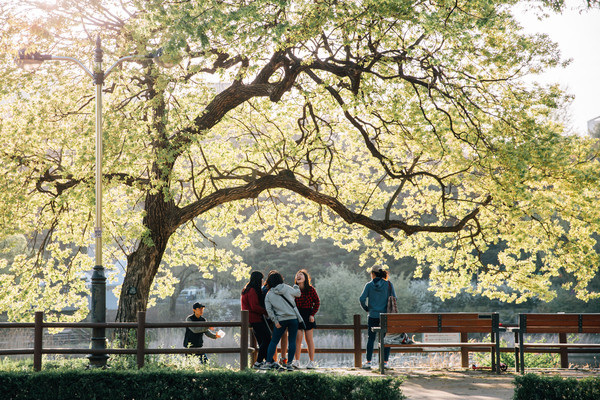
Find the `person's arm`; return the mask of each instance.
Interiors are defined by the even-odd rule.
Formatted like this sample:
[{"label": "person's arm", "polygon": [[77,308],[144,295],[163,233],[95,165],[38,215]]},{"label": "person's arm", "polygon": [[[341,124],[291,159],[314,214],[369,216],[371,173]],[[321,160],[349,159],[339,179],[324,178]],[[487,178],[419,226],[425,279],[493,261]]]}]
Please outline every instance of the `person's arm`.
[{"label": "person's arm", "polygon": [[393,297],[397,297],[395,291],[394,286],[390,281],[391,289],[391,294]]},{"label": "person's arm", "polygon": [[368,297],[368,283],[367,283],[364,288],[362,293],[359,299],[361,307],[366,311],[368,312],[369,310],[368,305],[367,307],[366,301]]},{"label": "person's arm", "polygon": [[220,337],[215,333],[209,329],[208,329],[204,332],[205,334],[205,335],[212,339],[216,339]]},{"label": "person's arm", "polygon": [[255,290],[251,289],[248,293],[248,308],[249,310],[259,314],[267,314],[267,310],[260,305],[260,303],[258,295]]},{"label": "person's arm", "polygon": [[298,285],[295,284],[294,286],[289,288],[288,290],[293,297],[300,297],[301,295],[301,291]]},{"label": "person's arm", "polygon": [[271,303],[270,298],[272,295],[269,291],[265,297],[265,304],[266,310],[270,319],[277,325],[278,321],[275,314]]},{"label": "person's arm", "polygon": [[314,287],[311,287],[312,291],[311,292],[313,307],[312,306],[311,316],[313,316],[318,312],[320,305],[320,299],[315,288],[314,290]]},{"label": "person's arm", "polygon": [[[206,333],[209,329],[208,327],[187,327],[194,333]],[[192,321],[189,315],[186,319],[186,322],[201,322],[199,321]],[[203,320],[202,322],[204,322]]]}]

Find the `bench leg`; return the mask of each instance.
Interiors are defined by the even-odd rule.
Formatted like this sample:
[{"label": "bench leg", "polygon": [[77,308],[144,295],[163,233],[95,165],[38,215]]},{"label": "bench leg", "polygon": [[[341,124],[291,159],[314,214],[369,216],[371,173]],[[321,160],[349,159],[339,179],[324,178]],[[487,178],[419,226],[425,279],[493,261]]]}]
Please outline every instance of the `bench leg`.
[{"label": "bench leg", "polygon": [[[560,351],[560,358],[561,368],[566,369],[570,368],[569,367],[568,354],[568,349],[566,348],[561,348]],[[567,342],[567,337],[566,333],[559,333],[559,343],[564,344],[568,343]]]},{"label": "bench leg", "polygon": [[519,337],[518,332],[514,332],[514,341],[515,345],[514,350],[515,368],[515,372],[519,372],[520,359],[519,356],[519,350],[517,346],[517,345],[519,342]]},{"label": "bench leg", "polygon": [[[469,352],[463,347],[461,347],[461,366],[464,368],[469,368]],[[468,335],[467,333],[461,332],[460,334],[460,338],[461,342],[468,342]]]},{"label": "bench leg", "polygon": [[501,357],[500,345],[501,347],[500,336],[500,332],[497,332],[496,336],[495,357],[495,363],[496,373],[499,374],[501,373],[501,368],[500,363]]},{"label": "bench leg", "polygon": [[379,331],[379,353],[378,357],[379,365],[379,370],[380,374],[384,374],[384,360],[385,356],[384,337],[384,333],[383,335],[381,328]]},{"label": "bench leg", "polygon": [[519,334],[519,352],[520,366],[520,370],[521,374],[524,374],[524,336],[521,331]]}]

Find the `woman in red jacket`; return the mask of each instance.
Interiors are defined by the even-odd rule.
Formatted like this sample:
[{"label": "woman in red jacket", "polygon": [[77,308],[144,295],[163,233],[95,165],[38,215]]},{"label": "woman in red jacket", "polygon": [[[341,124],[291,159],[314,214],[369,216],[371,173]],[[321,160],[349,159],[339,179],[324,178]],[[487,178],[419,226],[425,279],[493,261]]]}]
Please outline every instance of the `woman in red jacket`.
[{"label": "woman in red jacket", "polygon": [[258,369],[266,359],[268,347],[271,340],[271,333],[265,319],[267,312],[264,306],[264,296],[262,290],[262,284],[264,275],[258,271],[253,271],[248,282],[242,291],[241,300],[241,310],[249,310],[249,321],[253,329],[253,332],[259,346],[257,360],[252,367]]}]

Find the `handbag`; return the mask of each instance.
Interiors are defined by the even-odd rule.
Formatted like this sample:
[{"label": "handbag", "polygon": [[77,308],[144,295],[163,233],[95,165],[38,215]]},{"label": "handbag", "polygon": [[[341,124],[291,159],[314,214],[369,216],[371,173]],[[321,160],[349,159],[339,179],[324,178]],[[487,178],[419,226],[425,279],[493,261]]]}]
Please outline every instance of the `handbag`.
[{"label": "handbag", "polygon": [[297,316],[299,327],[299,329],[306,330],[306,325],[295,304],[293,304],[283,295],[279,294],[294,310]]},{"label": "handbag", "polygon": [[387,309],[387,313],[398,313],[397,302],[397,301],[396,297],[390,295],[389,297],[388,295]]},{"label": "handbag", "polygon": [[387,313],[398,313],[397,302],[397,298],[394,296],[392,296],[391,288],[391,284],[388,280],[388,294],[387,309]]}]

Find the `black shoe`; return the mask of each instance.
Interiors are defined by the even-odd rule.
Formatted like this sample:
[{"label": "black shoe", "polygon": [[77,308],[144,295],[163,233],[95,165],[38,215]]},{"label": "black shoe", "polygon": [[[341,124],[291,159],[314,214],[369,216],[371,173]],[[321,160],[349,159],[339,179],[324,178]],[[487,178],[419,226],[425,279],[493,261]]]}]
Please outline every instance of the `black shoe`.
[{"label": "black shoe", "polygon": [[263,364],[263,362],[258,362],[258,361],[254,363],[252,367],[254,369],[261,369],[261,367]]}]

